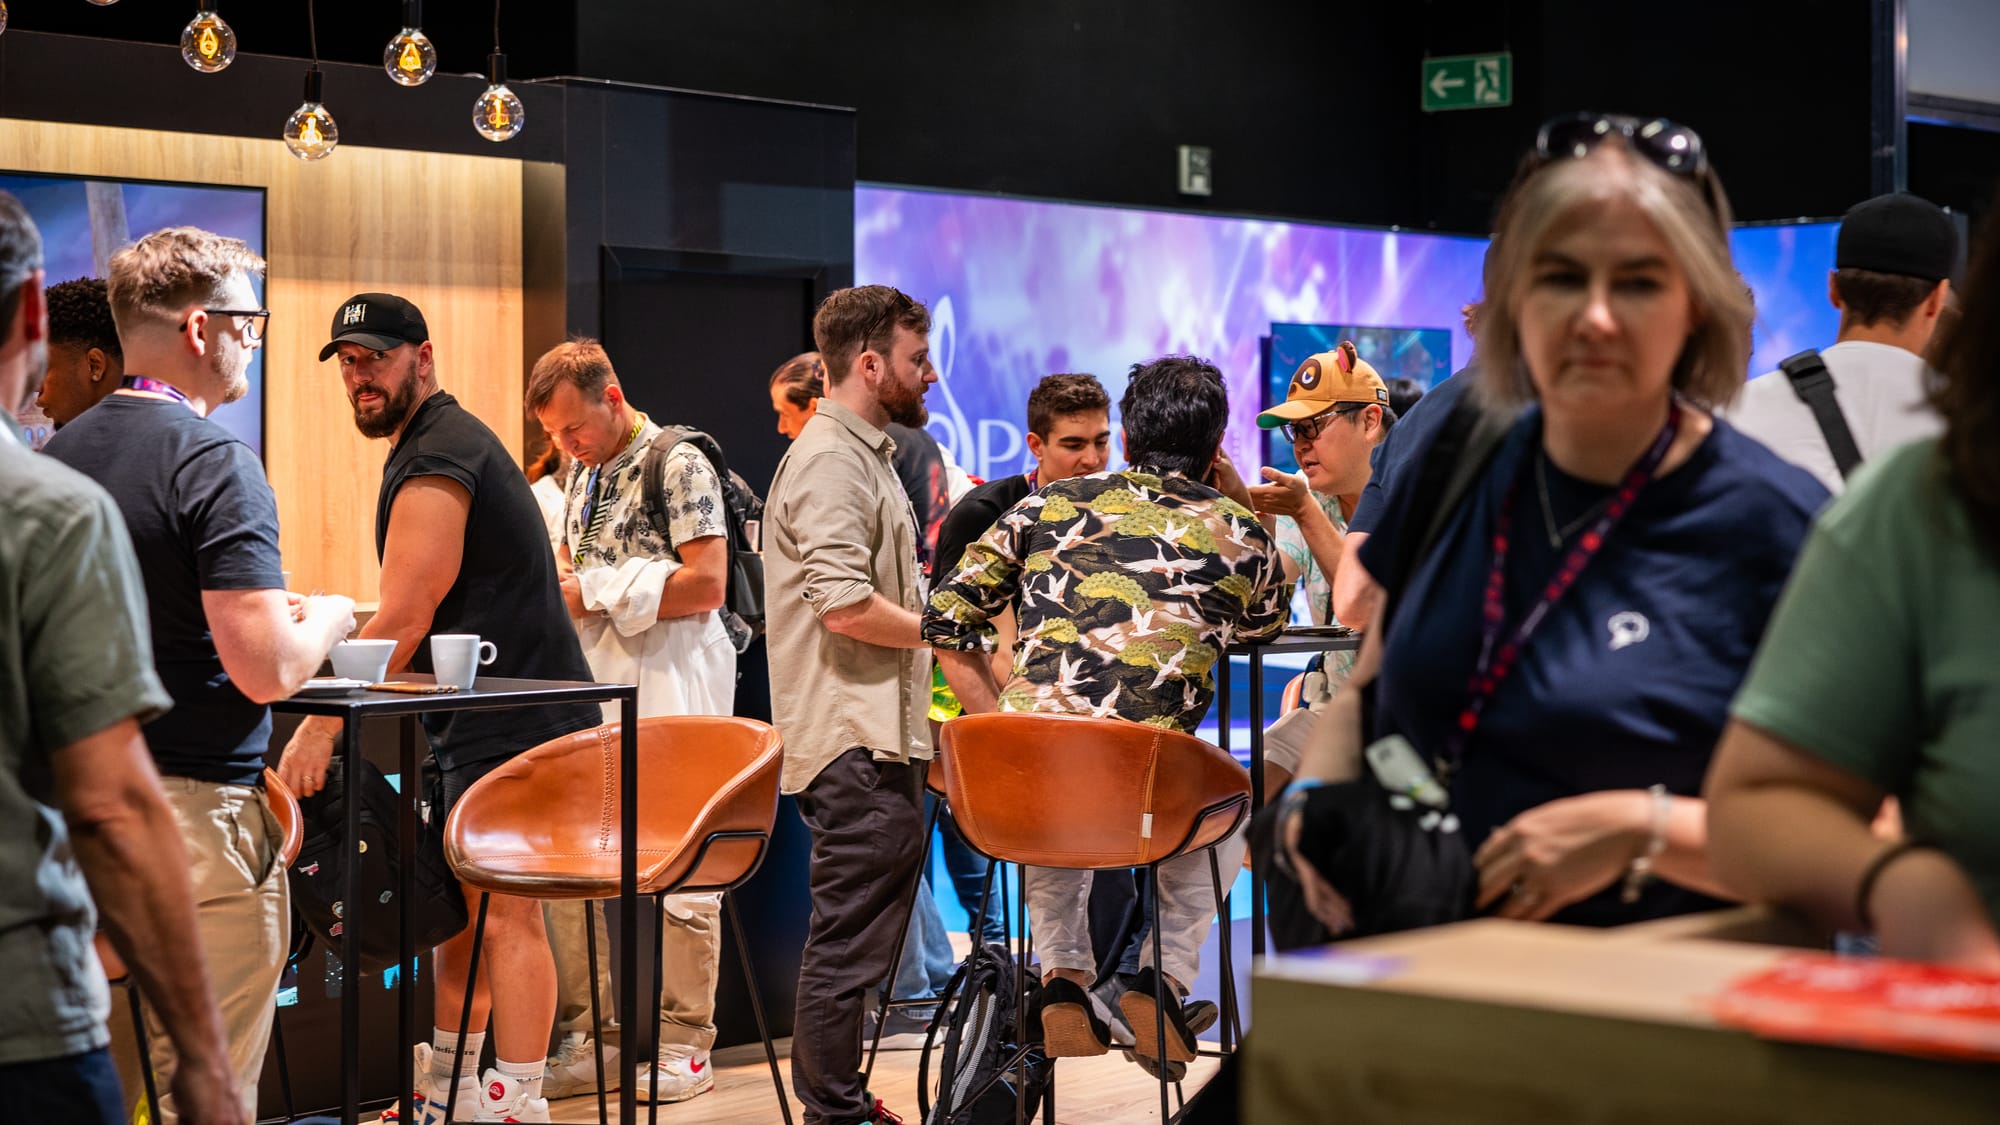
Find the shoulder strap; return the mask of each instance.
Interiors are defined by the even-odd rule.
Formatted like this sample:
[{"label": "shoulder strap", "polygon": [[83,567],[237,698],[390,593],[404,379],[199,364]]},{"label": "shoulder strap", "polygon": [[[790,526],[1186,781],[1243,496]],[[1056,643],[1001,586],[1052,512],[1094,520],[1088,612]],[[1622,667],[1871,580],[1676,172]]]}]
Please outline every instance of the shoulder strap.
[{"label": "shoulder strap", "polygon": [[1798,397],[1812,412],[1843,480],[1848,479],[1863,460],[1836,396],[1833,378],[1816,350],[1809,349],[1784,359],[1779,365]]},{"label": "shoulder strap", "polygon": [[[1475,392],[1463,395],[1455,404],[1419,466],[1419,476],[1411,494],[1408,519],[1394,543],[1395,550],[1384,586],[1403,591],[1443,533],[1456,509],[1478,479],[1513,423],[1512,417],[1483,408]],[[1393,598],[1382,609],[1384,629],[1393,606]]]},{"label": "shoulder strap", "polygon": [[652,439],[642,460],[641,489],[642,505],[648,520],[672,549],[672,540],[664,482],[664,463],[674,447],[690,437],[694,432],[681,427],[665,427]]}]

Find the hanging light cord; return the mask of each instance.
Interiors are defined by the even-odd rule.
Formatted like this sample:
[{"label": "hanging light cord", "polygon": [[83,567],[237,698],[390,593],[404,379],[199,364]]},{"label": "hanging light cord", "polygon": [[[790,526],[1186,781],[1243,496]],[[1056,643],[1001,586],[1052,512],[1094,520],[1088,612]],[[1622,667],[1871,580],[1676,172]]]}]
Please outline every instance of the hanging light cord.
[{"label": "hanging light cord", "polygon": [[308,0],[309,41],[313,68],[317,69],[318,58],[317,53],[316,30],[316,20],[314,0]]},{"label": "hanging light cord", "polygon": [[500,0],[495,0],[494,7],[494,52],[499,53],[501,49],[500,36]]}]

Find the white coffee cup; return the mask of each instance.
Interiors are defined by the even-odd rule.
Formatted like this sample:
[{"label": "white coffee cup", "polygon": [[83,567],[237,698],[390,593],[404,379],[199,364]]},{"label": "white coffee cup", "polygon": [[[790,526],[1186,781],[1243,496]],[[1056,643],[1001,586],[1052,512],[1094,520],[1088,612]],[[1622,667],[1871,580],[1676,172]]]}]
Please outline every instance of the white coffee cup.
[{"label": "white coffee cup", "polygon": [[477,634],[442,634],[431,637],[431,653],[436,683],[464,689],[471,689],[479,666],[492,664],[497,657],[497,648],[491,641],[482,641]]},{"label": "white coffee cup", "polygon": [[345,678],[363,680],[370,684],[379,683],[386,679],[388,666],[397,643],[390,639],[349,639],[336,644],[331,652],[331,659],[336,675]]}]

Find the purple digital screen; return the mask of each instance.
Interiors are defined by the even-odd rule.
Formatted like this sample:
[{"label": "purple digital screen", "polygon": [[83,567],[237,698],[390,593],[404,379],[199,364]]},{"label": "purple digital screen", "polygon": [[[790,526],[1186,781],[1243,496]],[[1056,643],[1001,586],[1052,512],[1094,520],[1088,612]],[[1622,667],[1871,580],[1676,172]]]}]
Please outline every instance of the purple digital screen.
[{"label": "purple digital screen", "polygon": [[[1225,373],[1231,415],[1224,448],[1243,467],[1259,465],[1265,452],[1254,416],[1267,405],[1262,341],[1278,324],[1396,327],[1449,343],[1448,370],[1463,366],[1471,351],[1459,310],[1480,295],[1485,239],[1031,200],[865,185],[856,189],[856,282],[894,285],[929,305],[933,320],[931,344],[941,383],[930,395],[930,430],[968,472],[987,479],[1021,471],[1031,461],[1024,443],[1026,394],[1043,375],[1058,372],[1094,373],[1117,403],[1131,365],[1173,352],[1209,358]],[[1825,277],[1832,264],[1834,223],[1744,227],[1732,236],[1738,265],[1760,304],[1753,375],[1795,350],[1832,343],[1838,319],[1825,297]]]}]

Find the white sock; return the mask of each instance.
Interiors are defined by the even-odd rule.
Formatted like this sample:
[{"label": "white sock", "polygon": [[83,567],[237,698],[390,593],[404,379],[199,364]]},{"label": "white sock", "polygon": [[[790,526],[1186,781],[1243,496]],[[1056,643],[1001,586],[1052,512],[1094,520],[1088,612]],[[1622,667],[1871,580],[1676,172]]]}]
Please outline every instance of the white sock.
[{"label": "white sock", "polygon": [[[432,1076],[435,1083],[442,1085],[449,1080],[454,1054],[461,1038],[459,1033],[449,1032],[434,1027],[433,1036]],[[459,1070],[460,1077],[475,1077],[479,1074],[478,1067],[486,1036],[485,1032],[464,1035],[464,1058]]]},{"label": "white sock", "polygon": [[520,1084],[527,1099],[540,1099],[545,1071],[545,1060],[537,1059],[531,1062],[510,1062],[496,1058],[496,1069],[504,1077]]}]

